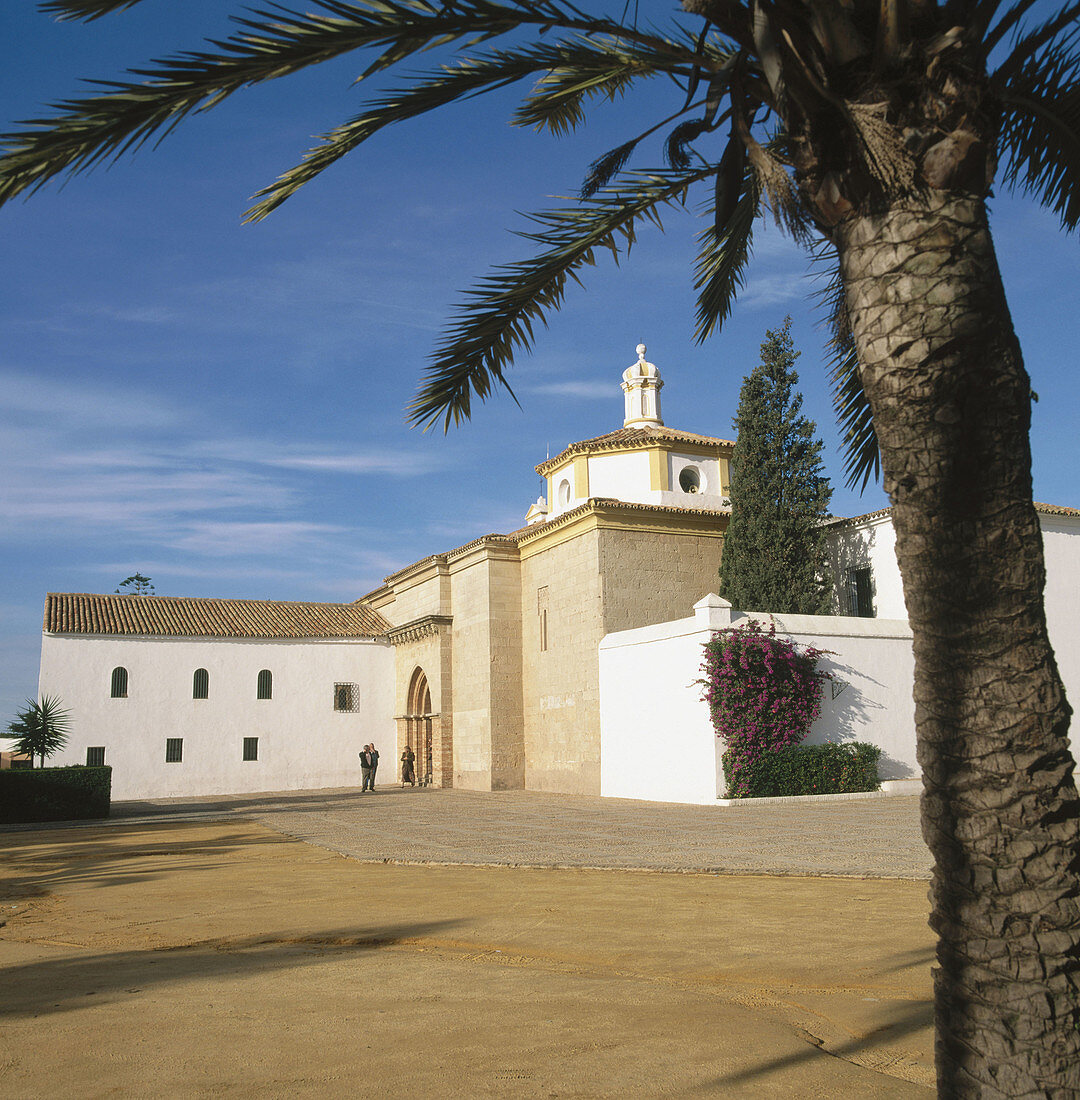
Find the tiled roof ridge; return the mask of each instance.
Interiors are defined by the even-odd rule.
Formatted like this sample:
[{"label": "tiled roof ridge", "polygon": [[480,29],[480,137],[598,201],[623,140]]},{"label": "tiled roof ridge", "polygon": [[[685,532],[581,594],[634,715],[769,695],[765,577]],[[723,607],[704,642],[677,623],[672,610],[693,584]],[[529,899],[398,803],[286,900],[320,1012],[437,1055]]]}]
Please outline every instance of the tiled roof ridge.
[{"label": "tiled roof ridge", "polygon": [[[891,506],[854,517],[831,517],[824,522],[829,526],[852,525],[880,518],[891,516]],[[1037,513],[1041,514],[1071,516],[1080,516],[1080,509],[1060,505],[1056,505],[1040,502],[1032,502]]]},{"label": "tiled roof ridge", "polygon": [[372,637],[383,636],[391,624],[378,612],[362,603],[329,603],[310,601],[254,600],[205,597],[48,592],[43,625],[45,632],[118,635],[150,635],[180,637],[290,638],[306,637],[321,638]]},{"label": "tiled roof ridge", "polygon": [[554,457],[546,460],[535,467],[536,472],[542,475],[568,456],[603,449],[628,449],[651,440],[659,440],[713,445],[735,446],[733,441],[675,429],[663,426],[642,425],[633,427],[624,427],[600,436],[570,444]]}]

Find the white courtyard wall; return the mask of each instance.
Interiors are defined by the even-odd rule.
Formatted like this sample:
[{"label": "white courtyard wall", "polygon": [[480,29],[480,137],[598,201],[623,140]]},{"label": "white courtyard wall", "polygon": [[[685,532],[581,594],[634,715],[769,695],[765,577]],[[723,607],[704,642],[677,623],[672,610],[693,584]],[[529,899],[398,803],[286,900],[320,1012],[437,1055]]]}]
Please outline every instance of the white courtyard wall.
[{"label": "white courtyard wall", "polygon": [[731,612],[715,595],[697,606],[695,617],[607,635],[600,644],[601,794],[605,796],[706,804],[723,796],[722,745],[716,739],[698,681],[704,644],[715,630],[753,618],[766,623],[774,619],[778,633],[829,652],[821,666],[835,673],[837,692],[826,686],[820,715],[805,743],[866,741],[883,749],[879,772],[883,779],[916,779],[911,633],[905,621],[823,616],[749,616]]},{"label": "white courtyard wall", "polygon": [[[372,641],[241,640],[47,635],[43,637],[39,693],[59,696],[72,715],[72,735],[65,750],[48,761],[57,765],[85,763],[87,747],[106,747],[106,763],[112,766],[113,800],[303,789],[359,784],[358,751],[371,740],[384,752],[385,775],[394,776],[394,655],[389,644]],[[334,683],[356,683],[359,695],[359,712],[334,711]],[[110,699],[111,671],[119,665],[128,670],[128,697]],[[204,667],[209,675],[208,699],[193,700],[193,672]],[[257,700],[257,677],[262,668],[273,672],[272,699]],[[182,762],[165,763],[166,738],[183,737]],[[243,738],[258,737],[258,760],[242,760]]]},{"label": "white courtyard wall", "polygon": [[[1039,517],[1043,540],[1046,570],[1044,597],[1048,632],[1068,698],[1075,709],[1080,711],[1080,518],[1041,513]],[[869,565],[872,571],[873,598],[875,615],[882,618],[907,619],[901,577],[895,554],[895,534],[890,517],[883,516],[852,527],[840,526],[831,530],[829,541],[830,563],[837,581],[836,609],[842,613],[847,609],[841,605],[845,597],[843,581],[846,569]],[[1077,746],[1079,725],[1074,717],[1070,744]]]}]

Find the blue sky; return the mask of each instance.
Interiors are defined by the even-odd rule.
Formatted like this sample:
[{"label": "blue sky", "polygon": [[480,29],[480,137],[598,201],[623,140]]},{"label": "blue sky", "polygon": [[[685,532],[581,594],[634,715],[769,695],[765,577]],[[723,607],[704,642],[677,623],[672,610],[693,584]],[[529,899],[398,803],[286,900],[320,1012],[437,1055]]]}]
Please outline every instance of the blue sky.
[{"label": "blue sky", "polygon": [[[366,593],[394,568],[485,534],[517,528],[541,487],[532,466],[569,443],[622,426],[620,375],[642,340],[664,376],[663,413],[668,425],[729,438],[742,377],[756,364],[763,335],[791,313],[806,407],[823,437],[838,515],[883,507],[881,488],[847,492],[823,363],[823,337],[804,258],[771,224],[760,229],[748,284],[725,332],[701,346],[693,344],[692,256],[701,221],[695,202],[665,217],[666,234],[646,231],[620,268],[603,257],[511,373],[521,408],[503,393],[476,407],[471,423],[446,435],[407,429],[403,413],[441,330],[464,291],[493,264],[529,255],[530,246],[509,232],[528,228],[519,212],[544,208],[576,190],[589,160],[635,133],[635,112],[648,97],[599,108],[581,133],[560,141],[509,126],[513,93],[473,102],[385,133],[257,226],[240,225],[248,197],[296,160],[315,135],[356,112],[372,91],[352,83],[359,64],[347,61],[245,93],[186,124],[156,148],[0,209],[0,719],[36,692],[42,606],[46,591],[109,591],[136,569],[152,577],[159,594],[344,601]],[[1036,499],[1077,506],[1077,438],[1080,242],[1059,233],[1057,220],[1020,198],[994,200],[995,236],[1015,322],[1037,393],[1032,440]],[[227,30],[221,0],[156,0],[88,26],[52,23],[28,0],[8,0],[0,14],[0,103],[5,124],[47,113],[43,104],[80,93],[79,77],[104,79]],[[654,148],[637,165],[660,163]]]}]

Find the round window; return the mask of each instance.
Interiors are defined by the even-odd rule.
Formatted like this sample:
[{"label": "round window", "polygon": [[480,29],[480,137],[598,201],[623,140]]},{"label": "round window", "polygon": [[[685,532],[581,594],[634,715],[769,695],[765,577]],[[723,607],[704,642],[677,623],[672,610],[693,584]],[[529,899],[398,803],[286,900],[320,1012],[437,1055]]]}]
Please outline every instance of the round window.
[{"label": "round window", "polygon": [[558,489],[558,498],[560,506],[568,506],[571,500],[571,488],[569,479],[563,479],[560,483]]},{"label": "round window", "polygon": [[679,483],[682,490],[687,493],[699,493],[701,490],[701,482],[700,471],[695,466],[686,466],[681,471],[679,475]]}]

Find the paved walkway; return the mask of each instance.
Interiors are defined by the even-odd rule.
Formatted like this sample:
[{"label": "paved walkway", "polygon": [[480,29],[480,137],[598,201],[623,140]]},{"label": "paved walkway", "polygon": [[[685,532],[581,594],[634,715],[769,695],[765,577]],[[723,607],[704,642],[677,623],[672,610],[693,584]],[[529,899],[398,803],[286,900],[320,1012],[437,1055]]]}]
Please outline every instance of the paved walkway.
[{"label": "paved walkway", "polygon": [[314,845],[362,860],[382,862],[654,870],[748,874],[849,876],[871,878],[929,879],[931,860],[920,834],[917,796],[775,803],[749,802],[731,807],[696,806],[520,791],[502,793],[395,787],[361,795],[356,788],[116,803],[112,822],[252,820]]}]

